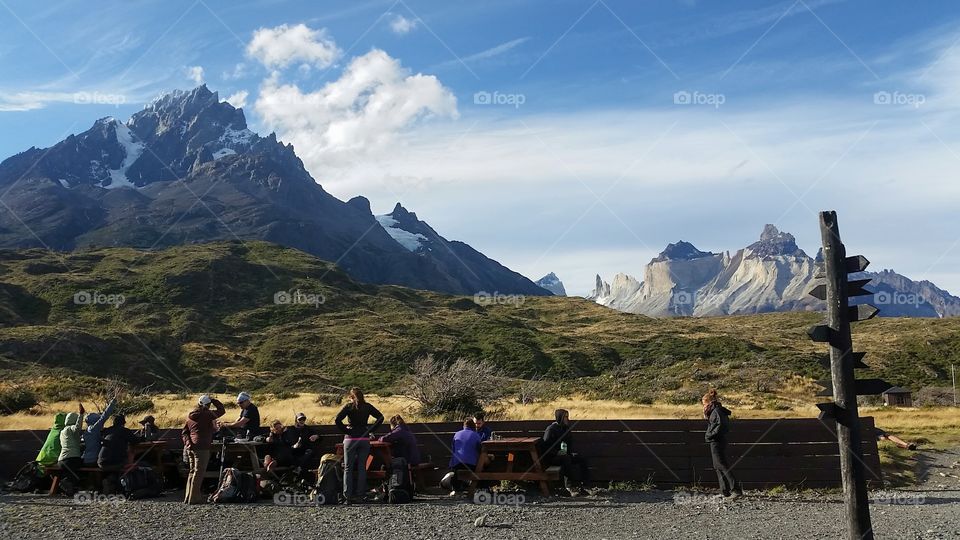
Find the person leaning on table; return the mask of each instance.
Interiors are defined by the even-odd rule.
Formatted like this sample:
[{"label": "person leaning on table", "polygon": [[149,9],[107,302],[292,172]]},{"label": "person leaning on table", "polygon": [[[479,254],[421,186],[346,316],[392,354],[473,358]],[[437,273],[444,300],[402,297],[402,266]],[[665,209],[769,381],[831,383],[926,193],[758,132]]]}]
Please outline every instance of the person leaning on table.
[{"label": "person leaning on table", "polygon": [[[184,503],[189,504],[198,504],[204,502],[201,492],[201,488],[205,473],[210,457],[216,419],[226,414],[222,402],[205,394],[199,397],[197,406],[189,413],[181,434],[189,465],[189,475],[187,480]],[[209,410],[212,404],[215,410]]]}]

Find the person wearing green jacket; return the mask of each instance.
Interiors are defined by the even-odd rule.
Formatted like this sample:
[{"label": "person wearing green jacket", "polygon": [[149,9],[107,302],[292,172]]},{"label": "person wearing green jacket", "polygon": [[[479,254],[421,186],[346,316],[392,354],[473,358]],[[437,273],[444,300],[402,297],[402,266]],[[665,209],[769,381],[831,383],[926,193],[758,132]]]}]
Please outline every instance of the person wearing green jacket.
[{"label": "person wearing green jacket", "polygon": [[61,489],[69,495],[72,495],[80,481],[79,470],[82,466],[81,434],[84,411],[82,402],[79,406],[79,413],[71,412],[65,417],[65,425],[60,434],[60,443],[61,449],[58,464],[67,474],[61,476]]},{"label": "person wearing green jacket", "polygon": [[61,412],[56,414],[53,425],[47,436],[45,441],[35,460],[41,467],[47,467],[56,464],[59,460],[59,456],[61,451],[60,434],[65,425],[66,413]]}]

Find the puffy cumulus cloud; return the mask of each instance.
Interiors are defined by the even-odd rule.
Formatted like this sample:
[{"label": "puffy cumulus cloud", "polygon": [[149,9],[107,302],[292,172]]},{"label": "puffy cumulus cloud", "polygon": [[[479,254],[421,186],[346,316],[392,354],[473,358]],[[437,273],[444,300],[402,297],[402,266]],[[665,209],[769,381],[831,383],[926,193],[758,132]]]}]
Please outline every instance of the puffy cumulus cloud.
[{"label": "puffy cumulus cloud", "polygon": [[246,50],[247,54],[271,69],[281,69],[297,63],[303,65],[324,68],[333,64],[342,53],[333,40],[324,29],[315,30],[301,23],[293,26],[285,24],[272,28],[261,28],[256,30]]},{"label": "puffy cumulus cloud", "polygon": [[249,95],[249,92],[245,90],[241,90],[229,96],[225,101],[229,103],[233,106],[237,108],[242,108],[246,105],[246,101]]},{"label": "puffy cumulus cloud", "polygon": [[415,29],[417,25],[416,21],[407,18],[398,14],[393,17],[390,22],[390,28],[395,34],[404,35]]},{"label": "puffy cumulus cloud", "polygon": [[354,58],[339,78],[312,92],[305,92],[295,85],[281,83],[277,72],[263,82],[254,106],[262,122],[269,128],[275,130],[283,140],[293,143],[308,168],[319,179],[328,180],[334,170],[348,168],[387,149],[394,150],[399,143],[397,135],[425,117],[458,118],[457,99],[435,76],[412,73],[384,51],[375,49],[364,55]]},{"label": "puffy cumulus cloud", "polygon": [[186,76],[191,80],[197,85],[203,84],[204,80],[204,68],[201,66],[188,66],[185,71],[186,71]]}]

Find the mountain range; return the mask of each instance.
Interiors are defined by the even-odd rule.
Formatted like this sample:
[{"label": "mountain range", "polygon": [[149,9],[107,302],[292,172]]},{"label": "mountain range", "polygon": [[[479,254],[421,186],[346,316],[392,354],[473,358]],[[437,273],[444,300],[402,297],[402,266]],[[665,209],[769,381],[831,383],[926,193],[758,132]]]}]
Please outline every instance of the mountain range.
[{"label": "mountain range", "polygon": [[[704,252],[685,240],[671,245],[645,265],[642,282],[628,274],[618,273],[609,284],[597,275],[595,288],[588,297],[598,303],[624,312],[654,316],[704,316],[746,314],[782,311],[808,311],[822,309],[822,302],[807,294],[816,285],[819,256],[811,257],[797,246],[794,236],[767,224],[758,241],[732,254]],[[891,270],[865,272],[851,277],[872,279],[868,288],[873,294],[856,298],[853,303],[870,303],[879,308],[881,317],[950,317],[960,315],[960,299],[926,281],[914,281]]]},{"label": "mountain range", "polygon": [[296,248],[337,264],[357,280],[378,284],[395,284],[447,293],[473,295],[479,292],[549,296],[546,290],[461,242],[447,240],[399,204],[389,215],[373,216],[368,199],[359,196],[345,202],[327,193],[306,170],[291,145],[281,143],[274,134],[263,137],[248,129],[242,109],[235,108],[203,85],[189,91],[176,91],[159,97],[124,122],[110,117],[97,120],[88,131],[68,137],[48,149],[32,148],[0,162],[0,183],[5,211],[0,212],[0,248],[40,247],[63,251],[96,246],[125,246],[149,249],[222,240],[263,240]]}]

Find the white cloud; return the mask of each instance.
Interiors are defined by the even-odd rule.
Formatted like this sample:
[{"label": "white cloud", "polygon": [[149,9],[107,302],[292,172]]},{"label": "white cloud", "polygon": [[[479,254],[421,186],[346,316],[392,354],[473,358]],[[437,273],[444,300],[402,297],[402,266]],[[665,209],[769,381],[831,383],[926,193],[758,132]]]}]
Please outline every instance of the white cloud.
[{"label": "white cloud", "polygon": [[291,26],[285,24],[272,28],[261,28],[256,31],[246,50],[249,56],[256,59],[269,69],[285,68],[295,63],[300,63],[322,68],[332,65],[341,54],[333,39],[329,37],[324,29],[314,30],[303,24]]},{"label": "white cloud", "polygon": [[458,114],[456,98],[435,76],[412,73],[382,50],[375,49],[368,53],[353,59],[339,78],[312,92],[305,92],[294,84],[282,84],[277,72],[264,81],[254,107],[264,124],[286,141],[294,144],[298,154],[317,178],[323,178],[333,170],[352,166],[399,144],[396,136],[424,117],[439,117],[456,118]]},{"label": "white cloud", "polygon": [[390,20],[390,28],[395,34],[404,35],[410,32],[416,28],[417,24],[415,20],[409,19],[401,15],[397,14]]},{"label": "white cloud", "polygon": [[448,66],[457,65],[463,63],[467,64],[493,58],[501,55],[530,40],[530,37],[522,37],[502,43],[493,47],[484,50],[458,59],[454,59],[442,62],[439,66]]},{"label": "white cloud", "polygon": [[186,76],[191,80],[197,85],[203,84],[204,80],[204,70],[202,66],[188,66],[186,69]]},{"label": "white cloud", "polygon": [[247,65],[241,62],[234,65],[233,70],[225,71],[221,74],[221,78],[226,81],[230,81],[239,79],[245,77],[247,74]]},{"label": "white cloud", "polygon": [[245,90],[241,90],[227,97],[225,101],[229,103],[233,106],[237,108],[241,108],[245,107],[247,98],[249,96],[249,92]]}]

